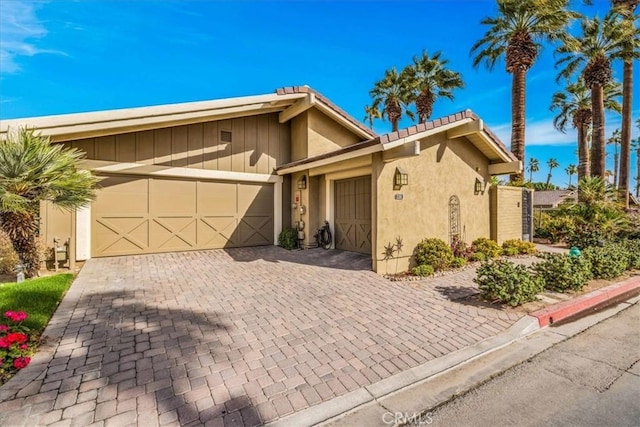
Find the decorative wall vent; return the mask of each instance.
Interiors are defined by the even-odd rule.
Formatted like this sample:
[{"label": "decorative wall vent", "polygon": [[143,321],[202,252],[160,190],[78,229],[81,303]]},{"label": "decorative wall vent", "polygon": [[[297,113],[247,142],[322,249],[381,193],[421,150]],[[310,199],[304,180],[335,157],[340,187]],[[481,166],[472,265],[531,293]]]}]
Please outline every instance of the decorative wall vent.
[{"label": "decorative wall vent", "polygon": [[220,133],[220,140],[223,142],[232,142],[232,132],[230,131],[221,130]]}]

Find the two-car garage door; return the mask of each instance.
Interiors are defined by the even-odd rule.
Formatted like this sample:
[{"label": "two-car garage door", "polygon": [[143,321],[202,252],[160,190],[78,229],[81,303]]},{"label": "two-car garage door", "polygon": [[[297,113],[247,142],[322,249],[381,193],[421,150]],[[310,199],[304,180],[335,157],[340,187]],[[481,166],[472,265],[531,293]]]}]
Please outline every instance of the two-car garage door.
[{"label": "two-car garage door", "polygon": [[272,184],[235,183],[214,181],[123,176],[109,176],[101,181],[97,199],[92,205],[92,257],[178,251],[264,245],[272,245],[274,241],[274,193]]}]

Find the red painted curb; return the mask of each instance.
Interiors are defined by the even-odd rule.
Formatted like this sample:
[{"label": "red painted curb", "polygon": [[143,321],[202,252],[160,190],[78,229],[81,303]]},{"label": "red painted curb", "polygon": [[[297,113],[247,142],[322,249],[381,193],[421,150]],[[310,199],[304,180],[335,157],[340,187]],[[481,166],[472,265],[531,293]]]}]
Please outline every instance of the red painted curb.
[{"label": "red painted curb", "polygon": [[640,276],[634,276],[622,282],[598,290],[569,301],[563,302],[529,314],[537,319],[541,328],[550,324],[566,318],[593,307],[604,302],[626,293],[640,289]]}]

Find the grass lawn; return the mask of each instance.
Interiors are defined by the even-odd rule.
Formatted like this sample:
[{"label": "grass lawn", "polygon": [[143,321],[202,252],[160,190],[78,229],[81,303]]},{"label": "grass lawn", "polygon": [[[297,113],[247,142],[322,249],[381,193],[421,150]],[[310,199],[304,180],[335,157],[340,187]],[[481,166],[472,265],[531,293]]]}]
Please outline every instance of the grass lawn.
[{"label": "grass lawn", "polygon": [[28,317],[22,324],[30,329],[38,335],[43,331],[74,278],[74,274],[60,274],[57,275],[38,278],[28,280],[21,283],[10,283],[0,284],[0,323],[6,323],[3,314],[7,311],[23,311],[27,313]]}]

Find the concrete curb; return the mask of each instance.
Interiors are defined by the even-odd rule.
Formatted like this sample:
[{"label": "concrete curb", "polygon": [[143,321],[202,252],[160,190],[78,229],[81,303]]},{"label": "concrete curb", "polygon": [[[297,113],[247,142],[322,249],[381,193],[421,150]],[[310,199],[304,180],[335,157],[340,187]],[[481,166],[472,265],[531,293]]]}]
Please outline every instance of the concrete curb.
[{"label": "concrete curb", "polygon": [[556,304],[541,310],[531,313],[530,316],[537,318],[540,327],[544,327],[561,320],[592,308],[600,304],[625,294],[640,290],[640,276],[635,276],[624,281],[592,292],[572,300]]}]

